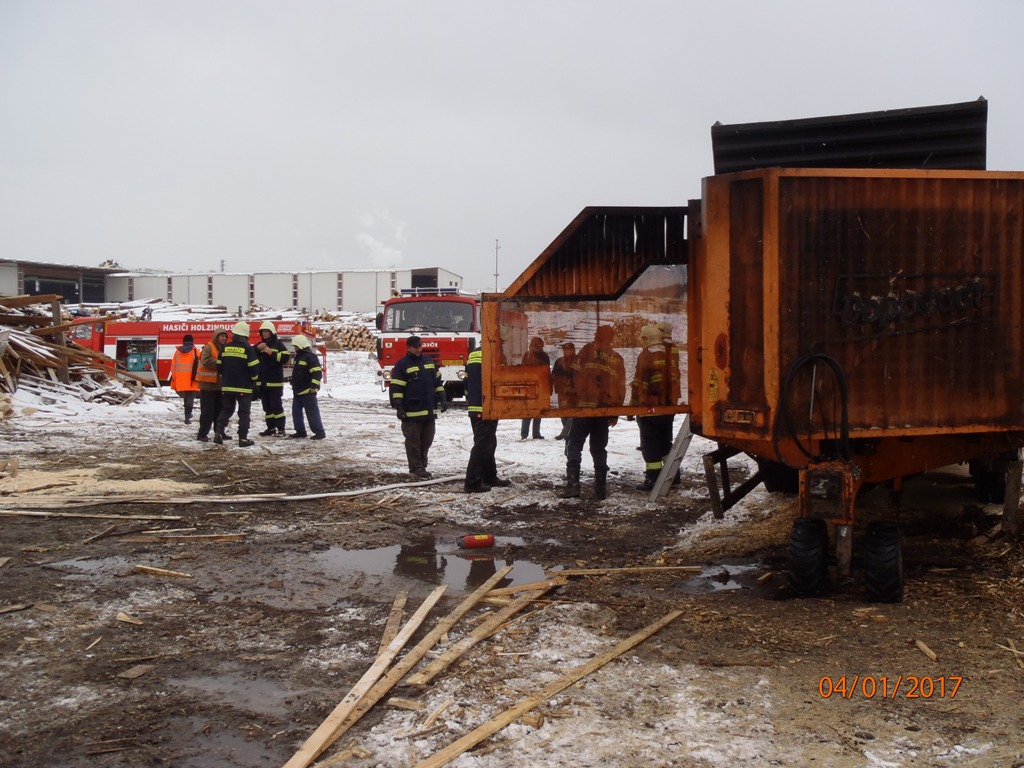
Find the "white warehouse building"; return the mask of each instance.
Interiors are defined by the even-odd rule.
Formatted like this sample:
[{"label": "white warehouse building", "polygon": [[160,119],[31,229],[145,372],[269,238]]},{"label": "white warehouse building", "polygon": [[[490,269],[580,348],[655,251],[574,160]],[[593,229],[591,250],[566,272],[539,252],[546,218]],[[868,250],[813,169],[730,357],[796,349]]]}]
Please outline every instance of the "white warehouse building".
[{"label": "white warehouse building", "polygon": [[236,273],[194,273],[120,272],[106,277],[106,302],[120,302],[157,298],[180,304],[221,306],[243,313],[254,305],[302,310],[312,313],[321,311],[375,313],[380,303],[406,288],[463,288],[462,277],[441,267],[414,269]]}]

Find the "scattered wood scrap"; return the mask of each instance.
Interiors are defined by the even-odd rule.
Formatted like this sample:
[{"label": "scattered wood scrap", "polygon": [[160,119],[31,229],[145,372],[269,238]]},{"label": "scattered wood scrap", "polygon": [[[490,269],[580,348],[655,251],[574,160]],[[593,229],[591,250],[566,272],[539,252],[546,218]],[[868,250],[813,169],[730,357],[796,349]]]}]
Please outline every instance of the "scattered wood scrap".
[{"label": "scattered wood scrap", "polygon": [[524,699],[498,716],[478,727],[468,734],[426,760],[417,764],[416,768],[440,768],[514,721],[532,709],[554,697],[559,693],[645,640],[682,615],[683,611],[673,611],[647,627],[631,636],[603,654],[569,672],[537,693]]},{"label": "scattered wood scrap", "polygon": [[181,572],[142,565],[136,565],[132,567],[133,572],[147,575],[177,578],[183,578],[192,579],[193,575]]},{"label": "scattered wood scrap", "polygon": [[425,619],[427,614],[440,598],[448,586],[442,585],[434,590],[425,600],[388,647],[387,651],[378,657],[374,663],[316,731],[307,740],[295,755],[285,764],[284,768],[305,768],[336,740],[339,734],[339,727],[353,710],[363,696],[385,672],[414,633]]},{"label": "scattered wood scrap", "polygon": [[915,639],[915,644],[919,650],[921,650],[929,659],[933,661],[937,661],[938,657],[936,653],[931,649],[922,641],[918,639]]}]

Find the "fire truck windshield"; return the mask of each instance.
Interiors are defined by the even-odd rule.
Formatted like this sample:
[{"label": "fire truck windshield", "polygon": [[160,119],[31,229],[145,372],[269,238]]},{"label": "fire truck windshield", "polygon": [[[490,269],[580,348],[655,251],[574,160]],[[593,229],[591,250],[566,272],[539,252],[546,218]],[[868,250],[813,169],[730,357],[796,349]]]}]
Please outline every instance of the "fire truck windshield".
[{"label": "fire truck windshield", "polygon": [[440,300],[434,302],[425,300],[395,303],[387,308],[384,323],[384,332],[469,332],[473,331],[474,307],[472,303]]}]

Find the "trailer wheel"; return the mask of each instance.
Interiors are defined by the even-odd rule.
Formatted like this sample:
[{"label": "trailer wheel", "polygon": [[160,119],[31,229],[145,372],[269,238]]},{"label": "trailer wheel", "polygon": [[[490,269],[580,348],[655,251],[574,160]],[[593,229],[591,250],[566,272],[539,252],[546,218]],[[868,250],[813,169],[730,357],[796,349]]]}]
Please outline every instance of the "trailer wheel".
[{"label": "trailer wheel", "polygon": [[974,483],[976,496],[981,503],[987,503],[1002,504],[1005,498],[1006,474],[1008,467],[1008,460],[1002,457],[989,460],[977,460],[970,463],[971,476]]},{"label": "trailer wheel", "polygon": [[864,547],[864,560],[865,582],[869,600],[876,602],[894,603],[902,600],[904,583],[901,538],[898,526],[893,523],[876,522],[868,526]]},{"label": "trailer wheel", "polygon": [[827,558],[829,541],[826,521],[820,519],[803,518],[795,520],[791,533],[789,544],[789,588],[796,597],[813,597],[820,594],[825,584],[827,572]]}]

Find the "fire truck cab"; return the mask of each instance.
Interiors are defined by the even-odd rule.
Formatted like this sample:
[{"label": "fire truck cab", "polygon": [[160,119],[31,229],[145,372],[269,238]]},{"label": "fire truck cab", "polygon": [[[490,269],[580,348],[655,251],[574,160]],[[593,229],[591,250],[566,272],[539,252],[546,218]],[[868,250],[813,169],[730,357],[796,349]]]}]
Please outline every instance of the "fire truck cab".
[{"label": "fire truck cab", "polygon": [[[218,329],[230,330],[237,321],[233,319],[194,321],[127,321],[90,317],[76,319],[69,332],[70,338],[78,345],[104,354],[113,360],[117,368],[138,375],[154,375],[162,383],[169,383],[171,363],[176,348],[181,345],[186,334],[192,334],[195,346],[200,349],[211,340]],[[315,343],[315,328],[307,321],[273,320],[279,338],[291,349],[291,339],[298,334],[307,335],[320,354],[325,377],[327,368],[325,347]],[[250,328],[250,344],[260,342],[260,320],[248,320]],[[290,369],[286,369],[286,377],[290,375]]]},{"label": "fire truck cab", "polygon": [[456,288],[402,289],[401,294],[386,300],[376,318],[377,335],[376,354],[379,365],[378,377],[382,391],[386,391],[390,382],[392,368],[406,352],[406,340],[413,335],[421,336],[424,352],[433,356],[441,372],[446,395],[449,400],[465,395],[465,366],[469,353],[480,346],[480,304],[478,296],[462,293]]}]

